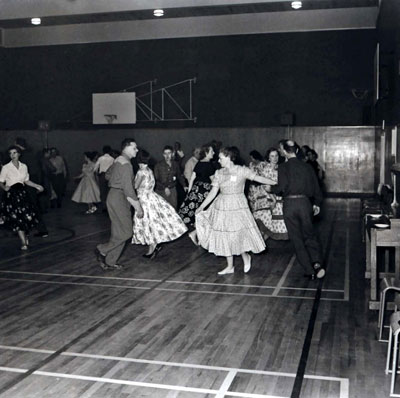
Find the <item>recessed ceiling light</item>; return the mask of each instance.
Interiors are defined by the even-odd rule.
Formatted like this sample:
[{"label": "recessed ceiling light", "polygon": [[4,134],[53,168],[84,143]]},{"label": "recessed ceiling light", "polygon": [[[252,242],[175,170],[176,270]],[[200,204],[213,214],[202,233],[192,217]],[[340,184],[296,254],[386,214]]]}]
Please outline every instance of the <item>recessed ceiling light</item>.
[{"label": "recessed ceiling light", "polygon": [[31,18],[31,24],[36,25],[40,25],[41,23],[41,18],[35,17],[36,18]]},{"label": "recessed ceiling light", "polygon": [[292,1],[291,6],[293,9],[297,9],[296,10],[301,8],[302,6],[302,1]]},{"label": "recessed ceiling light", "polygon": [[153,11],[153,15],[157,17],[160,17],[164,15],[164,10],[160,9],[156,9]]}]

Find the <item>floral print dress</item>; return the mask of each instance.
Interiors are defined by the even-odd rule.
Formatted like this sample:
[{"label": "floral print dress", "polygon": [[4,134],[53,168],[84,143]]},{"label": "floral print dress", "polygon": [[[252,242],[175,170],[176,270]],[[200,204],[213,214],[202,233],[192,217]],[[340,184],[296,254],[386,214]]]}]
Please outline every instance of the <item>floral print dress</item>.
[{"label": "floral print dress", "polygon": [[157,244],[174,240],[186,233],[188,229],[175,210],[168,202],[154,191],[155,181],[154,174],[148,166],[141,166],[135,178],[135,182],[141,179],[140,185],[137,189],[137,195],[143,210],[144,214],[143,218],[138,218],[136,213],[133,220],[133,232],[132,243],[146,245]]},{"label": "floral print dress", "polygon": [[[258,226],[265,240],[269,238],[277,240],[287,240],[288,238],[287,228],[283,219],[283,203],[282,198],[268,192],[265,185],[251,185],[249,189],[248,197],[250,208]],[[257,175],[269,178],[275,181],[278,179],[278,173],[276,168],[271,164],[267,162],[261,162],[257,164],[250,164],[250,168],[257,173]]]},{"label": "floral print dress", "polygon": [[213,176],[216,170],[215,165],[210,162],[205,162],[199,161],[196,165],[193,171],[196,173],[196,178],[194,182],[191,191],[187,195],[179,210],[179,214],[183,221],[188,225],[193,225],[195,222],[195,213],[197,209],[202,203],[205,199],[212,188],[211,183],[210,177]]}]

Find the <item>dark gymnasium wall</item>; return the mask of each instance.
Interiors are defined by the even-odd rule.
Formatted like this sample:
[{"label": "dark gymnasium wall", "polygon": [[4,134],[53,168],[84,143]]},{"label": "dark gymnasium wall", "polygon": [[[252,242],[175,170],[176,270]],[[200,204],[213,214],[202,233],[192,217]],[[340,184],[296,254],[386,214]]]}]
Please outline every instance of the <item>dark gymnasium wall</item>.
[{"label": "dark gymnasium wall", "polygon": [[380,69],[381,73],[380,78],[380,99],[377,106],[377,110],[381,120],[385,119],[388,124],[394,125],[400,123],[400,0],[384,0],[381,5],[381,9],[377,25],[377,35],[380,46],[381,57],[380,62]]},{"label": "dark gymnasium wall", "polygon": [[39,120],[51,120],[54,127],[68,128],[75,127],[65,122],[79,115],[76,120],[91,120],[91,93],[96,92],[110,92],[117,91],[157,77],[159,87],[194,77],[198,78],[194,90],[194,113],[198,120],[196,126],[191,123],[161,124],[157,127],[199,127],[280,126],[282,115],[287,112],[295,114],[295,124],[299,126],[371,125],[372,94],[362,100],[353,98],[352,88],[373,90],[373,58],[376,41],[376,30],[311,32],[175,39],[4,49],[0,58],[1,86],[1,108],[0,129],[36,129]]},{"label": "dark gymnasium wall", "polygon": [[[292,138],[302,145],[307,144],[316,150],[319,155],[318,160],[326,172],[326,187],[328,192],[361,193],[370,193],[375,191],[379,176],[375,172],[375,164],[379,165],[380,142],[376,140],[375,127],[351,127],[295,127],[288,129],[283,127],[263,128],[223,128],[141,129],[128,130],[124,129],[78,130],[53,130],[48,133],[37,131],[0,131],[4,148],[12,144],[17,136],[24,138],[29,145],[29,149],[23,156],[21,160],[29,165],[33,180],[37,178],[38,170],[37,154],[46,145],[58,147],[68,164],[71,177],[80,174],[83,160],[83,152],[96,150],[101,152],[102,146],[106,144],[118,149],[123,138],[134,137],[139,146],[149,151],[154,160],[161,160],[163,147],[167,144],[173,145],[175,141],[180,141],[187,160],[191,155],[191,149],[195,146],[201,145],[215,139],[220,140],[225,145],[234,145],[240,148],[243,157],[248,163],[250,150],[256,149],[264,154],[269,147],[278,145],[278,141],[283,138]],[[75,186],[71,178],[69,187],[71,191]]]}]

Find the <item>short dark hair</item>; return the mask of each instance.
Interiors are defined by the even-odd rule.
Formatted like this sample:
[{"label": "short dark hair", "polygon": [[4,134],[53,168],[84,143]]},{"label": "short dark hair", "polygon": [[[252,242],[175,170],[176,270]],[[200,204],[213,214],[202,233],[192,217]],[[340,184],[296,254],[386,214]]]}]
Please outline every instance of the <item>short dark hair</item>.
[{"label": "short dark hair", "polygon": [[307,153],[307,154],[310,153],[315,157],[315,160],[318,159],[318,155],[316,151],[314,149],[310,149]]},{"label": "short dark hair", "polygon": [[265,160],[264,159],[260,153],[256,150],[253,150],[248,154],[256,160],[261,161]]},{"label": "short dark hair", "polygon": [[149,153],[145,150],[144,149],[140,149],[138,154],[136,158],[137,163],[148,164],[149,164],[150,158],[151,158]]},{"label": "short dark hair", "polygon": [[88,152],[84,152],[84,154],[86,157],[92,161],[95,159],[98,153],[99,152],[93,151],[86,151]]},{"label": "short dark hair", "polygon": [[210,148],[213,148],[212,144],[210,143],[206,144],[204,144],[200,149],[199,157],[200,159],[201,160],[205,158],[207,154],[210,150]]},{"label": "short dark hair", "polygon": [[15,150],[21,155],[22,152],[20,147],[19,147],[15,145],[11,145],[7,150],[8,154],[11,150]]},{"label": "short dark hair", "polygon": [[289,140],[285,139],[281,139],[280,141],[279,139],[278,146],[282,146],[283,148],[284,144]]},{"label": "short dark hair", "polygon": [[238,159],[240,159],[240,153],[238,148],[233,146],[231,147],[227,147],[221,148],[220,153],[221,153],[225,156],[230,158],[231,161],[235,164],[237,164]]},{"label": "short dark hair", "polygon": [[112,150],[112,149],[109,145],[105,145],[105,147],[104,145],[102,149],[103,153],[104,154],[110,154]]},{"label": "short dark hair", "polygon": [[296,154],[298,150],[298,146],[295,142],[290,140],[286,140],[286,141],[283,145],[283,149],[288,153]]},{"label": "short dark hair", "polygon": [[163,152],[166,150],[171,150],[169,151],[173,152],[173,150],[172,146],[168,145],[166,145],[165,147],[164,145]]},{"label": "short dark hair", "polygon": [[269,157],[272,152],[277,152],[279,157],[279,150],[277,148],[273,147],[272,147],[268,149],[265,154],[265,159],[268,163],[269,161]]},{"label": "short dark hair", "polygon": [[128,146],[132,143],[136,143],[135,139],[131,138],[125,138],[121,143],[121,151],[122,151]]}]

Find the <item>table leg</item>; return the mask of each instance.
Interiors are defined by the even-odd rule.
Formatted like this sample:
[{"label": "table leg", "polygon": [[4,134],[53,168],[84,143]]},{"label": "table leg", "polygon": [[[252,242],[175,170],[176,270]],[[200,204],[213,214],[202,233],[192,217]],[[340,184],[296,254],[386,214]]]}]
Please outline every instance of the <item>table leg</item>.
[{"label": "table leg", "polygon": [[370,278],[371,266],[371,240],[370,236],[366,230],[365,236],[366,242],[366,254],[365,252],[366,260],[366,278]]},{"label": "table leg", "polygon": [[398,281],[400,278],[400,247],[398,246],[396,246],[395,249],[395,277]]},{"label": "table leg", "polygon": [[370,243],[371,245],[371,249],[370,253],[371,257],[371,290],[370,294],[371,296],[371,300],[376,301],[377,299],[377,248],[376,244],[377,242],[376,229],[372,228],[371,229],[371,235],[370,233],[371,239]]}]

